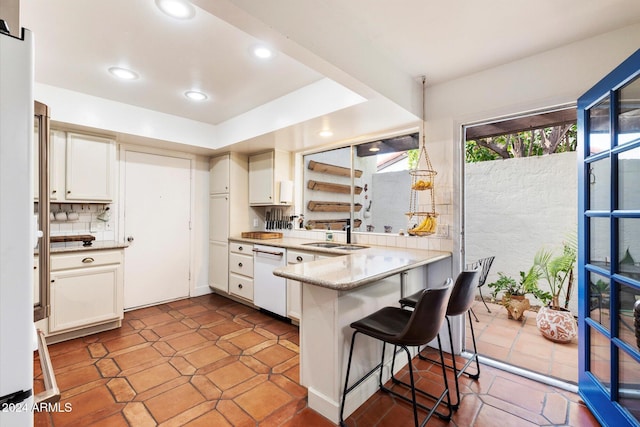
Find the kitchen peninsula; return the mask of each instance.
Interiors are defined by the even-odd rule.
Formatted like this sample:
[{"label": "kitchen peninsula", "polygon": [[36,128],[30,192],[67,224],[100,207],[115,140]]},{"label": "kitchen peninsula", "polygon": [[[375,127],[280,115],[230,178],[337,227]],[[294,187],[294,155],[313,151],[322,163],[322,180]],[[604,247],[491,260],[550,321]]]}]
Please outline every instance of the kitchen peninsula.
[{"label": "kitchen peninsula", "polygon": [[[345,375],[350,339],[352,334],[351,323],[385,306],[397,306],[400,297],[423,288],[426,284],[437,285],[452,275],[451,253],[447,252],[373,246],[347,255],[292,265],[274,270],[274,275],[302,282],[302,304],[300,324],[300,356],[301,384],[308,389],[308,406],[335,423],[339,421],[340,402]],[[358,379],[379,363],[381,344],[366,337],[360,337],[355,346],[351,378]],[[348,396],[345,408],[345,418],[369,398],[378,388],[377,375],[372,375]],[[386,358],[389,363],[385,369],[383,381],[389,378],[390,350]],[[396,370],[405,365],[406,361],[399,357]]]}]

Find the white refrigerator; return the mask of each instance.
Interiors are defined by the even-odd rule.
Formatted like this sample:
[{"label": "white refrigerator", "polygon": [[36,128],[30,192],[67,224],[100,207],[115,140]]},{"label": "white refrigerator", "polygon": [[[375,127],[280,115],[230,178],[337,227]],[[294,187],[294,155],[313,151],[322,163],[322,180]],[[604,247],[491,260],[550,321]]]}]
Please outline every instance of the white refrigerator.
[{"label": "white refrigerator", "polygon": [[[0,427],[33,426],[33,408],[59,401],[59,392],[57,388],[43,333],[36,334],[34,324],[33,267],[33,250],[37,243],[39,235],[34,208],[33,158],[34,154],[34,110],[33,87],[34,74],[33,55],[33,37],[30,31],[23,29],[19,38],[0,32]],[[33,361],[35,348],[39,351],[46,390],[34,396],[33,387]],[[47,180],[42,178],[45,195],[43,204],[48,211]],[[40,151],[44,150],[46,160],[47,143],[40,140]]]},{"label": "white refrigerator", "polygon": [[33,192],[33,146],[34,110],[33,87],[33,43],[31,31],[23,30],[21,39],[0,32],[0,426],[20,426],[33,424],[32,406],[33,402],[33,356],[35,337],[33,318],[33,251],[35,238]]}]

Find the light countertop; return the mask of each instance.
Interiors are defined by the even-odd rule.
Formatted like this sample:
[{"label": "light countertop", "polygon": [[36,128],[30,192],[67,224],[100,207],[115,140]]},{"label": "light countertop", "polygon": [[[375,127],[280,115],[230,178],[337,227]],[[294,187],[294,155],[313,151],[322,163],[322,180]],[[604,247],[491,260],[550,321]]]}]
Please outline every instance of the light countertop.
[{"label": "light countertop", "polygon": [[288,238],[261,240],[235,237],[228,240],[251,243],[326,254],[341,255],[305,263],[295,264],[274,270],[274,275],[336,290],[351,290],[377,281],[410,269],[425,265],[451,257],[451,253],[444,251],[425,250],[365,245],[369,248],[354,251],[314,247],[304,244],[318,240]]}]

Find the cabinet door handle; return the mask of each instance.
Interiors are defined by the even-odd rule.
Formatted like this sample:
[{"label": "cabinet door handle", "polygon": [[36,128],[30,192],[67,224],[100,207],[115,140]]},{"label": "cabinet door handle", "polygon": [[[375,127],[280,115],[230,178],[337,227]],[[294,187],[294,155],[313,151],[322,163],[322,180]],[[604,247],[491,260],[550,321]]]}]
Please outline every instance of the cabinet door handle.
[{"label": "cabinet door handle", "polygon": [[238,288],[241,289],[243,288],[243,285],[242,284],[238,284]]},{"label": "cabinet door handle", "polygon": [[57,192],[57,190],[52,190],[52,194],[56,194]]},{"label": "cabinet door handle", "polygon": [[91,263],[95,261],[94,258],[90,257],[87,257],[82,260],[82,263]]},{"label": "cabinet door handle", "polygon": [[303,257],[301,256],[297,256],[296,260],[300,262],[303,261]]},{"label": "cabinet door handle", "polygon": [[71,190],[69,190],[68,189],[67,194],[71,194]]},{"label": "cabinet door handle", "polygon": [[238,249],[239,251],[243,251],[243,247],[241,246],[239,246]]},{"label": "cabinet door handle", "polygon": [[240,261],[238,264],[239,267],[243,267],[243,265]]}]

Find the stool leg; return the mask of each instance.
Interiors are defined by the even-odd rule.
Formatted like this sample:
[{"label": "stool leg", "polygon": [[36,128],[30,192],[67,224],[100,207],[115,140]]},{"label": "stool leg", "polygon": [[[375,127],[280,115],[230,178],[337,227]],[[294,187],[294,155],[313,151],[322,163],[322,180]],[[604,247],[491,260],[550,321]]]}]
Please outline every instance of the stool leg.
[{"label": "stool leg", "polygon": [[472,340],[473,344],[474,354],[471,358],[475,358],[477,372],[475,375],[467,374],[472,379],[476,380],[479,378],[480,374],[480,366],[479,362],[475,336],[473,324],[471,320],[471,316],[469,313],[469,318]]},{"label": "stool leg", "polygon": [[[381,390],[383,387],[382,378],[384,362],[384,358],[386,346],[386,342],[384,341],[383,340],[381,359],[380,365],[379,386]],[[394,347],[394,354],[392,360],[392,371],[393,369],[393,364],[395,360],[395,345]]]},{"label": "stool leg", "polygon": [[[457,400],[455,404],[451,404],[451,408],[454,410],[458,409],[460,401],[460,396],[458,380],[458,373],[456,359],[453,349],[453,343],[451,326],[449,317],[446,316],[447,325],[448,329],[452,362],[452,367],[454,374],[455,386],[456,392],[456,396]],[[444,359],[440,359],[443,361],[443,369],[444,367]]]},{"label": "stool leg", "polygon": [[[410,381],[410,385],[412,398],[412,402],[414,417],[415,427],[419,427],[420,425],[418,418],[418,413],[416,395],[416,391],[413,372],[412,362],[412,358],[409,350],[406,346],[402,346],[406,353],[407,354],[409,371]],[[395,354],[394,357],[395,360]]]},{"label": "stool leg", "polygon": [[354,346],[355,338],[358,332],[359,331],[355,331],[352,336],[347,368],[345,380],[345,384],[343,393],[341,406],[340,411],[340,425],[345,426],[343,415],[347,392],[349,377],[351,365]]},{"label": "stool leg", "polygon": [[473,315],[477,323],[478,321],[479,323],[479,320],[477,316],[473,310],[474,309],[470,308],[470,311]]},{"label": "stool leg", "polygon": [[486,303],[482,294],[482,286],[481,286],[477,289],[479,289],[479,294],[480,292],[481,299],[486,308],[489,313],[491,313],[491,311]]},{"label": "stool leg", "polygon": [[[450,421],[452,414],[452,409],[450,393],[446,372],[446,367],[442,349],[440,334],[438,334],[437,337],[439,351],[441,363],[443,377],[445,390],[446,394],[446,405],[448,409],[448,416],[443,416],[439,413],[440,418],[446,421]],[[439,400],[434,407],[434,409],[440,402]]]}]

